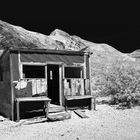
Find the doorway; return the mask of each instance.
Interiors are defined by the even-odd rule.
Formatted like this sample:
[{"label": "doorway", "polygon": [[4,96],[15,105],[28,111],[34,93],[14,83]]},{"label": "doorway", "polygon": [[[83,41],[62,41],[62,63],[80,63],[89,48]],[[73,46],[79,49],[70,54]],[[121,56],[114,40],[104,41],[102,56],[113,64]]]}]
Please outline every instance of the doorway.
[{"label": "doorway", "polygon": [[59,83],[60,85],[59,80],[59,65],[52,64],[48,64],[47,67],[47,75],[48,79],[47,77],[48,89],[48,96],[51,100],[51,103],[54,104],[59,105],[60,103],[60,96],[59,98],[60,92],[59,94],[60,90],[59,87],[60,89]]}]

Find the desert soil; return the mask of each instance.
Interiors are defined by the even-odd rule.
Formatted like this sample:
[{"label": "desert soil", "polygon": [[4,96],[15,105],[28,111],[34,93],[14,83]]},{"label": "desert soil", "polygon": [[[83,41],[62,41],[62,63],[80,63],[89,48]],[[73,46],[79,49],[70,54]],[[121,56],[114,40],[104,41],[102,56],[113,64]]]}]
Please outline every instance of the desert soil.
[{"label": "desert soil", "polygon": [[0,117],[0,140],[139,140],[140,138],[140,107],[135,107],[131,109],[119,110],[114,106],[110,106],[105,104],[103,105],[97,105],[96,107],[96,111],[92,110],[93,111],[85,110],[86,115],[90,117],[89,118],[85,118],[83,119],[77,116],[74,112],[70,112],[72,117],[68,120],[53,122],[45,122],[41,123],[29,124],[24,120],[19,121],[18,123],[7,120],[1,120],[4,118]]}]

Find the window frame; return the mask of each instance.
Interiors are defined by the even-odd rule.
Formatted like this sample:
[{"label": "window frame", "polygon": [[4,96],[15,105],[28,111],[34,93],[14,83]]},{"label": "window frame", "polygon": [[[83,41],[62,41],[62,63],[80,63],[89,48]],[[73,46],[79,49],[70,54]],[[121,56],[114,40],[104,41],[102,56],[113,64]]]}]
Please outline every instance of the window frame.
[{"label": "window frame", "polygon": [[[46,63],[36,63],[24,62],[25,63],[21,63],[20,68],[20,79],[47,79],[47,67]],[[35,66],[44,66],[45,68],[45,77],[43,78],[24,78],[23,75],[23,67],[24,65]]]},{"label": "window frame", "polygon": [[[85,75],[84,66],[82,65],[64,65],[63,68],[63,79],[84,79]],[[66,78],[65,75],[65,68],[67,67],[78,68],[82,68],[82,74],[80,74],[80,78]],[[82,75],[82,76],[81,77],[81,75]]]}]

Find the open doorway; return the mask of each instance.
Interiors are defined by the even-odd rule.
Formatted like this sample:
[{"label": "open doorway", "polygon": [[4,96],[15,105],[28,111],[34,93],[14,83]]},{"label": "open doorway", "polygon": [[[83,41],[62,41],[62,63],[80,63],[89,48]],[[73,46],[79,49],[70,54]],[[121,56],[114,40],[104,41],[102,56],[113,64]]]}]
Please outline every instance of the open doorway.
[{"label": "open doorway", "polygon": [[47,77],[48,81],[47,79],[48,87],[48,96],[51,100],[51,103],[59,105],[60,104],[60,100],[59,93],[60,95],[59,90],[60,92],[59,87],[60,89],[59,84],[60,84],[59,81],[59,65],[49,64],[47,66],[47,75],[48,79]]}]

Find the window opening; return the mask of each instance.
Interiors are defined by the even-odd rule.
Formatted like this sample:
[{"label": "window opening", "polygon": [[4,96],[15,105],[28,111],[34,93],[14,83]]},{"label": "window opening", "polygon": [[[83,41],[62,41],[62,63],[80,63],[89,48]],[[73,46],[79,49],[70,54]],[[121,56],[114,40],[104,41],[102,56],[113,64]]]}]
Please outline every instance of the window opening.
[{"label": "window opening", "polygon": [[64,67],[64,78],[83,78],[83,67]]},{"label": "window opening", "polygon": [[45,66],[31,65],[23,65],[23,78],[45,78]]}]

